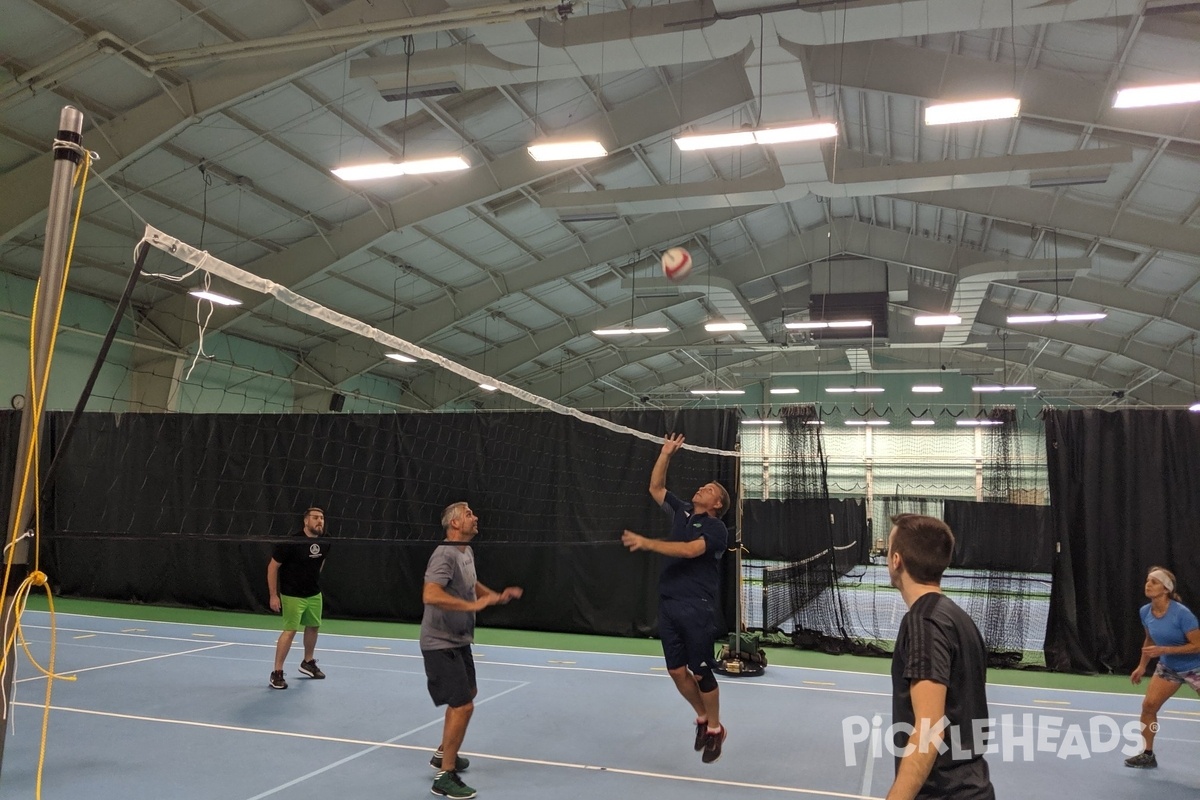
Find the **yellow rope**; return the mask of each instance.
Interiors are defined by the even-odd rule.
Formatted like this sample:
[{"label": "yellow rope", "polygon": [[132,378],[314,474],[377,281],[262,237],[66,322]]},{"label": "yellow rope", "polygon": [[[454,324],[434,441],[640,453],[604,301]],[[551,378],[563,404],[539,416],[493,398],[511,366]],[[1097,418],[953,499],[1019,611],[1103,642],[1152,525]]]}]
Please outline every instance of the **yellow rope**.
[{"label": "yellow rope", "polygon": [[[74,681],[75,676],[60,676],[53,673],[56,651],[56,620],[48,577],[40,571],[40,494],[39,433],[48,387],[50,372],[65,295],[66,285],[80,220],[91,156],[87,150],[81,150],[82,160],[75,172],[72,185],[79,185],[79,193],[71,228],[62,277],[53,309],[54,314],[44,372],[37,376],[35,351],[38,322],[38,301],[42,287],[40,278],[35,288],[30,327],[29,385],[30,393],[28,412],[32,415],[28,448],[22,470],[13,523],[6,548],[14,551],[6,561],[0,595],[7,598],[15,549],[22,536],[19,530],[29,492],[33,493],[34,567],[14,592],[11,609],[13,624],[0,655],[0,676],[10,666],[8,662],[18,634],[25,653],[33,665],[47,677],[36,782],[36,798],[40,800],[50,711],[53,680],[57,678]],[[21,623],[29,592],[36,586],[44,587],[47,595],[51,627],[50,651],[48,667],[44,668],[33,658],[22,630]],[[6,711],[12,712],[11,698],[5,697]]]}]

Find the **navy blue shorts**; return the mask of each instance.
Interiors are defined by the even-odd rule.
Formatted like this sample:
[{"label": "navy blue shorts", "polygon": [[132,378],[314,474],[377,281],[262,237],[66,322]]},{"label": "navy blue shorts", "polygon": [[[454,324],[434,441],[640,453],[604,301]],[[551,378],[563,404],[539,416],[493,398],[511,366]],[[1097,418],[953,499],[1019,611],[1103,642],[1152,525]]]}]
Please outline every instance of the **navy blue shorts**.
[{"label": "navy blue shorts", "polygon": [[475,669],[470,645],[455,648],[432,650],[422,650],[429,693],[435,706],[448,705],[453,708],[464,706],[472,701],[477,690]]},{"label": "navy blue shorts", "polygon": [[714,661],[715,616],[712,604],[704,600],[683,601],[669,598],[660,598],[658,626],[667,668],[675,669],[686,665],[694,674],[699,674],[705,667],[712,668]]}]

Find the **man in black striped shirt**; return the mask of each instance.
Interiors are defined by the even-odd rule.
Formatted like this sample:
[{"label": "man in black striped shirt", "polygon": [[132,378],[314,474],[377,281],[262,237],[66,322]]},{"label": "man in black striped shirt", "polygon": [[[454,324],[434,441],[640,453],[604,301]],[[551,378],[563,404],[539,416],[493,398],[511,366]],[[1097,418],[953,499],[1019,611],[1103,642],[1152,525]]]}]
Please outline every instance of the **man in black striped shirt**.
[{"label": "man in black striped shirt", "polygon": [[887,800],[950,798],[957,800],[994,800],[995,796],[984,755],[992,735],[986,696],[986,651],[981,634],[968,614],[940,591],[941,576],[950,563],[955,537],[944,522],[929,516],[903,514],[893,517],[888,546],[888,570],[892,583],[901,593],[908,609],[900,625],[892,662],[894,743],[897,749],[896,776]]}]

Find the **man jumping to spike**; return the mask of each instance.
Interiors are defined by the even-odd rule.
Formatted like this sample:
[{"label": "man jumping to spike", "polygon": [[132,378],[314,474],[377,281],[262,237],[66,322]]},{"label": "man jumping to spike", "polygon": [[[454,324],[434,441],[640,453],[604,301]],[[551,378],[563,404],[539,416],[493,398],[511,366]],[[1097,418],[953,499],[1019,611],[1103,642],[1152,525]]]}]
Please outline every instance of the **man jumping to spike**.
[{"label": "man jumping to spike", "polygon": [[730,495],[718,482],[707,483],[696,491],[690,503],[683,501],[665,488],[669,461],[684,443],[683,435],[673,434],[667,436],[652,471],[649,490],[654,500],[673,520],[668,539],[650,539],[629,530],[623,531],[622,542],[631,552],[645,550],[666,556],[659,581],[659,628],[667,669],[680,693],[694,709],[696,716],[695,751],[702,751],[702,762],[711,763],[720,757],[727,732],[720,721],[719,688],[714,675],[714,639],[721,559],[727,546],[728,530],[720,518],[729,509]]}]

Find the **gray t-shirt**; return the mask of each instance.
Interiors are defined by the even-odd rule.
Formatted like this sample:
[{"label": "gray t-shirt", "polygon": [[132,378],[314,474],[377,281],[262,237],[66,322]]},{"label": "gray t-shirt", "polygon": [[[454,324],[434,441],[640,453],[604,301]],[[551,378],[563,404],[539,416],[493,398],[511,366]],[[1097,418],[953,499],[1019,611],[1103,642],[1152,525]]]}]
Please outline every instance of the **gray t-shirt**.
[{"label": "gray t-shirt", "polygon": [[[444,544],[438,546],[430,557],[423,582],[441,585],[451,596],[473,602],[477,599],[475,589],[477,581],[473,552],[469,546],[462,547],[452,544]],[[421,624],[419,645],[421,650],[434,650],[455,648],[472,643],[475,624],[475,613],[467,611],[449,611],[426,603]]]}]

